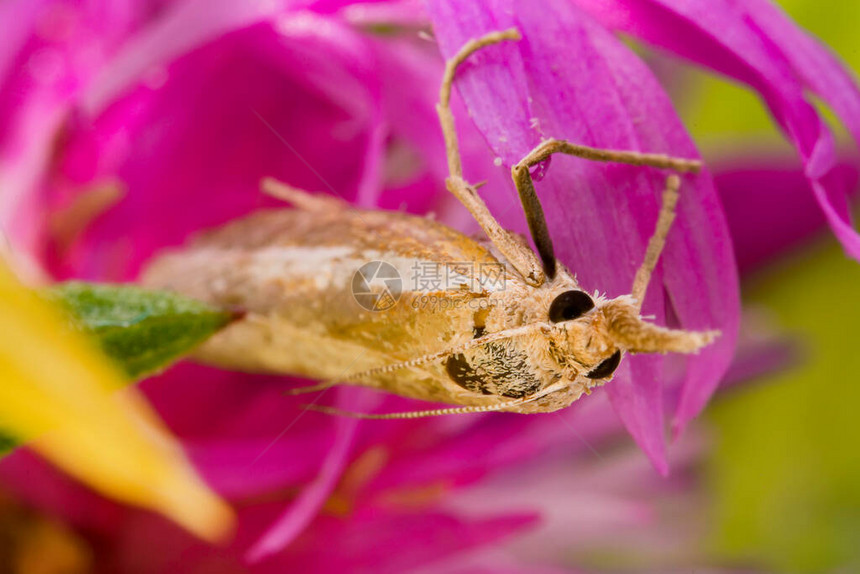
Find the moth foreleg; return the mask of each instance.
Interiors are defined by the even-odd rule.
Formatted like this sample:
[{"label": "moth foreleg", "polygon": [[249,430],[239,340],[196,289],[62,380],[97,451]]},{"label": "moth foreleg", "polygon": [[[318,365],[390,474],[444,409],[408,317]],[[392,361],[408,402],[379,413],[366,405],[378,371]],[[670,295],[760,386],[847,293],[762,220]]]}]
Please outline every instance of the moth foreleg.
[{"label": "moth foreleg", "polygon": [[491,32],[480,37],[471,39],[452,57],[446,61],[444,74],[440,89],[440,100],[436,107],[445,141],[449,170],[451,177],[462,177],[462,163],[460,155],[453,113],[450,108],[450,101],[454,78],[458,68],[468,57],[484,47],[510,40],[516,41],[522,39],[518,29],[513,28],[508,30]]},{"label": "moth foreleg", "polygon": [[561,153],[593,161],[619,163],[637,166],[643,166],[674,170],[680,173],[697,172],[701,169],[702,165],[701,161],[693,159],[681,158],[660,154],[645,153],[634,151],[612,150],[597,148],[571,143],[565,140],[550,139],[544,141],[536,147],[512,169],[527,169],[545,160],[555,153]]},{"label": "moth foreleg", "polygon": [[551,279],[555,276],[557,267],[552,240],[548,228],[543,210],[535,189],[533,180],[529,169],[530,165],[526,164],[522,161],[512,168],[512,175],[527,221],[528,227],[537,250],[545,274]]},{"label": "moth foreleg", "polygon": [[556,264],[553,245],[546,222],[543,210],[536,192],[530,169],[557,152],[594,161],[623,163],[638,166],[647,166],[684,172],[697,172],[701,167],[701,161],[674,157],[661,154],[650,154],[631,151],[608,150],[573,144],[564,140],[549,139],[543,142],[536,147],[512,168],[512,177],[520,198],[527,220],[531,234],[541,260],[545,274],[551,278],[555,276]]},{"label": "moth foreleg", "polygon": [[450,101],[454,78],[458,68],[469,56],[484,47],[504,41],[521,39],[520,33],[515,29],[495,31],[478,38],[471,39],[451,58],[446,62],[444,74],[440,89],[440,101],[436,106],[445,142],[449,171],[446,188],[465,206],[497,248],[525,280],[534,286],[538,286],[544,283],[545,277],[540,264],[531,249],[521,243],[494,218],[474,187],[464,180],[454,117],[450,107]]},{"label": "moth foreleg", "polygon": [[474,188],[459,177],[452,177],[447,180],[447,188],[468,210],[493,244],[518,273],[531,285],[536,287],[542,285],[545,281],[545,274],[540,262],[528,245],[523,242],[516,236],[501,226],[491,213],[485,203]]},{"label": "moth foreleg", "polygon": [[667,179],[666,186],[662,198],[662,204],[655,230],[649,241],[643,261],[635,276],[631,294],[636,301],[636,309],[641,309],[648,286],[654,269],[665,245],[666,239],[676,215],[676,208],[679,197],[680,179],[677,175],[670,175]]}]

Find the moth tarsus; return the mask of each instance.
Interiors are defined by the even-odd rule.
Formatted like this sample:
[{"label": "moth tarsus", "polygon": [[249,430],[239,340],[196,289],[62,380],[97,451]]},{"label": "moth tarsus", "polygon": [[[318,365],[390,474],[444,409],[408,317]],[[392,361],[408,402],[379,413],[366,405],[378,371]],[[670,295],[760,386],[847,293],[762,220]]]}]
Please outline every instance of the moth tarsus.
[{"label": "moth tarsus", "polygon": [[[450,172],[445,184],[481,226],[490,243],[478,242],[432,219],[395,212],[359,210],[338,199],[308,193],[268,178],[263,181],[264,192],[290,203],[294,208],[262,211],[200,236],[191,246],[156,258],[143,278],[152,287],[170,288],[215,304],[248,312],[202,346],[197,359],[231,369],[289,374],[325,381],[287,394],[324,390],[338,382],[372,387],[408,397],[458,406],[406,413],[374,414],[348,413],[328,406],[309,409],[376,420],[501,411],[550,412],[564,407],[609,381],[626,353],[695,353],[720,334],[715,331],[694,332],[662,327],[642,319],[640,308],[673,220],[682,180],[669,174],[656,226],[628,295],[612,298],[586,294],[567,267],[558,261],[530,169],[558,153],[593,161],[613,162],[694,173],[702,166],[698,160],[629,151],[605,150],[554,139],[543,141],[510,169],[537,251],[498,223],[472,184],[464,180],[450,97],[459,66],[477,50],[521,37],[514,28],[472,39],[446,63],[437,107]],[[420,269],[454,269],[454,285],[431,283]]]}]

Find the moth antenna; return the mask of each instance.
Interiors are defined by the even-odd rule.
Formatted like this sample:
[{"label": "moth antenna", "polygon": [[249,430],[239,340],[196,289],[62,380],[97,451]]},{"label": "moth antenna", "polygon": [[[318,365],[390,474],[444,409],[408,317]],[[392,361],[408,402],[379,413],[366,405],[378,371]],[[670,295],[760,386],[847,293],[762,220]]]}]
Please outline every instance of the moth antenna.
[{"label": "moth antenna", "polygon": [[522,327],[518,327],[489,334],[470,341],[460,346],[429,354],[405,361],[373,368],[352,375],[350,379],[357,379],[419,365],[457,353],[484,345],[488,343],[511,338],[537,330],[550,327],[548,323],[534,323]]},{"label": "moth antenna", "polygon": [[334,407],[315,405],[305,405],[306,409],[333,415],[344,416],[367,420],[415,419],[420,418],[458,414],[495,412],[518,406],[532,402],[552,393],[567,387],[567,383],[559,382],[549,386],[536,395],[489,405],[450,408],[382,414],[360,413],[342,410]]}]

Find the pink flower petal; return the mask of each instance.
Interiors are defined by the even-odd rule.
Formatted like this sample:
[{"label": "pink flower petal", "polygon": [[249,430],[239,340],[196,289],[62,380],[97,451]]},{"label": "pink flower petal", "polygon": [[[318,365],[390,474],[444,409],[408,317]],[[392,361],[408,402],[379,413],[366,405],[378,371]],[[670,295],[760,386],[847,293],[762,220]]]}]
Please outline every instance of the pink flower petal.
[{"label": "pink flower petal", "polygon": [[183,0],[169,3],[163,16],[125,44],[120,52],[102,72],[83,98],[82,104],[89,114],[97,113],[147,73],[227,33],[252,25],[270,17],[280,9],[277,2],[233,2],[229,0]]},{"label": "pink flower petal", "polygon": [[156,377],[143,382],[142,387],[150,401],[157,406],[163,418],[176,436],[181,439],[190,456],[213,488],[228,498],[253,497],[284,486],[297,487],[312,480],[325,459],[325,452],[316,447],[320,444],[333,442],[335,431],[332,421],[303,413],[303,397],[288,397],[283,394],[286,389],[306,383],[279,377],[234,373],[183,363]]},{"label": "pink flower petal", "polygon": [[0,117],[4,118],[0,132],[0,188],[3,192],[0,207],[0,227],[12,238],[16,251],[31,257],[36,256],[44,241],[44,202],[38,191],[52,160],[52,147],[73,99],[103,64],[104,53],[115,45],[118,34],[105,32],[108,26],[115,25],[118,31],[126,29],[130,22],[96,20],[93,7],[77,7],[58,2],[13,0],[0,5],[0,35],[4,40],[0,56]]},{"label": "pink flower petal", "polygon": [[[529,104],[529,92],[526,82],[526,73],[519,47],[516,43],[506,42],[485,49],[472,56],[460,69],[456,85],[457,90],[464,98],[470,111],[470,118],[477,126],[494,152],[501,157],[508,169],[540,142],[540,133],[530,127],[528,122],[533,116]],[[429,0],[428,9],[441,50],[445,57],[450,57],[470,39],[488,32],[510,28],[515,24],[507,1],[498,0],[482,3]],[[464,165],[465,178],[470,177],[470,166]]]},{"label": "pink flower petal", "polygon": [[[374,58],[381,81],[380,96],[389,148],[386,169],[390,173],[383,183],[385,187],[379,199],[379,207],[390,209],[404,209],[419,213],[435,212],[444,223],[468,233],[481,232],[475,221],[460,209],[460,205],[443,186],[448,173],[443,139],[435,109],[443,67],[436,47],[422,39],[401,38],[372,39]],[[491,180],[502,174],[493,165],[493,156],[488,149],[480,132],[469,122],[458,124],[461,148],[465,164],[469,166],[469,175],[478,181]],[[456,114],[465,116],[466,110],[456,96],[452,104]],[[406,171],[406,179],[401,181]]]},{"label": "pink flower petal", "polygon": [[801,28],[782,12],[777,5],[767,0],[744,0],[741,4],[743,12],[768,40],[776,44],[795,72],[802,80],[803,84],[831,106],[836,113],[843,121],[856,142],[860,142],[860,91],[854,78],[842,62],[830,52],[829,48]]},{"label": "pink flower petal", "polygon": [[[492,47],[461,73],[457,85],[491,148],[509,167],[543,137],[557,137],[599,147],[669,153],[683,157],[697,157],[696,150],[679,121],[668,98],[645,65],[620,42],[565,2],[550,2],[537,11],[524,3],[490,8],[468,2],[429,2],[430,12],[443,53],[449,56],[470,38],[488,31],[516,25],[524,35],[524,41]],[[571,158],[556,158],[545,179],[538,184],[560,259],[573,269],[586,290],[603,289],[611,296],[627,293],[656,220],[665,174],[652,170],[613,165],[599,165]],[[711,179],[707,173],[685,179],[678,219],[645,302],[644,312],[663,320],[665,300],[684,328],[720,328],[724,334],[717,343],[689,360],[685,396],[677,416],[682,423],[699,412],[717,385],[731,358],[739,317],[737,282],[729,237]],[[629,360],[630,380],[623,370],[607,388],[623,421],[658,469],[666,471],[661,387],[662,357],[635,357]],[[485,193],[498,213],[512,208],[498,203],[505,198],[496,190]]]},{"label": "pink flower petal", "polygon": [[460,552],[492,543],[500,543],[502,539],[535,524],[537,518],[531,513],[510,514],[498,517],[463,520],[449,514],[426,509],[416,515],[411,513],[365,513],[350,520],[344,520],[338,517],[321,517],[318,521],[315,541],[328,541],[331,549],[321,549],[320,543],[302,544],[297,543],[289,560],[284,562],[294,572],[369,572],[396,573],[414,571],[453,556]]},{"label": "pink flower petal", "polygon": [[[359,50],[344,52],[330,45],[327,36],[309,37],[305,31],[301,40],[286,42],[282,33],[265,23],[224,37],[168,65],[158,85],[148,85],[145,80],[93,119],[80,113],[69,127],[68,141],[60,166],[65,186],[51,189],[56,200],[85,191],[87,186],[104,179],[119,179],[126,188],[126,197],[90,227],[85,237],[54,267],[57,274],[120,279],[133,278],[142,262],[163,246],[182,243],[192,231],[218,224],[259,207],[279,204],[259,192],[259,180],[272,175],[305,189],[324,191],[350,199],[371,193],[379,172],[364,150],[378,148],[378,102],[373,81],[366,77],[366,54]],[[313,75],[304,75],[305,66],[314,69]]]},{"label": "pink flower petal", "polygon": [[[729,159],[714,166],[716,183],[726,214],[741,274],[752,272],[793,248],[797,248],[827,227],[827,221],[810,192],[810,183],[795,159],[760,157]],[[856,195],[860,171],[857,166],[847,162],[840,162],[832,173],[840,194]]]},{"label": "pink flower petal", "polygon": [[[359,420],[341,416],[335,423],[336,431],[334,443],[329,446],[317,477],[302,489],[300,494],[246,554],[246,559],[252,563],[258,562],[282,550],[300,534],[316,516],[334,489],[348,461],[353,440]],[[367,401],[357,400],[363,392],[359,389],[339,389],[339,408],[361,409]]]},{"label": "pink flower petal", "polygon": [[4,45],[0,53],[0,85],[6,81],[8,75],[12,73],[12,68],[21,52],[33,28],[33,23],[39,11],[43,9],[46,0],[8,0],[0,4],[0,37],[4,37]]},{"label": "pink flower petal", "polygon": [[606,26],[626,32],[747,84],[760,94],[802,159],[815,196],[833,231],[850,256],[860,260],[860,235],[853,228],[844,192],[831,174],[836,162],[832,134],[806,96],[803,88],[808,87],[832,105],[845,122],[856,140],[860,143],[860,92],[840,63],[814,40],[794,25],[769,2],[758,0],[699,2],[691,0],[575,0]]}]

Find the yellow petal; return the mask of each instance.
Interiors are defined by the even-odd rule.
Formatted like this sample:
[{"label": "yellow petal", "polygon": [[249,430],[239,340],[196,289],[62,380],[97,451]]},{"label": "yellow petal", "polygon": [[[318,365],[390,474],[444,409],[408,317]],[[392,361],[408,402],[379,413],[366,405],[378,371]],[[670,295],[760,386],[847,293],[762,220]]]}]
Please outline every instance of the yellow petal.
[{"label": "yellow petal", "polygon": [[144,398],[133,387],[117,392],[126,383],[118,371],[78,333],[73,332],[55,309],[18,283],[8,267],[0,260],[0,428],[21,439],[32,440],[31,447],[65,471],[106,495],[121,501],[161,512],[199,536],[211,540],[224,536],[232,525],[232,514],[228,506],[203,483]]}]

